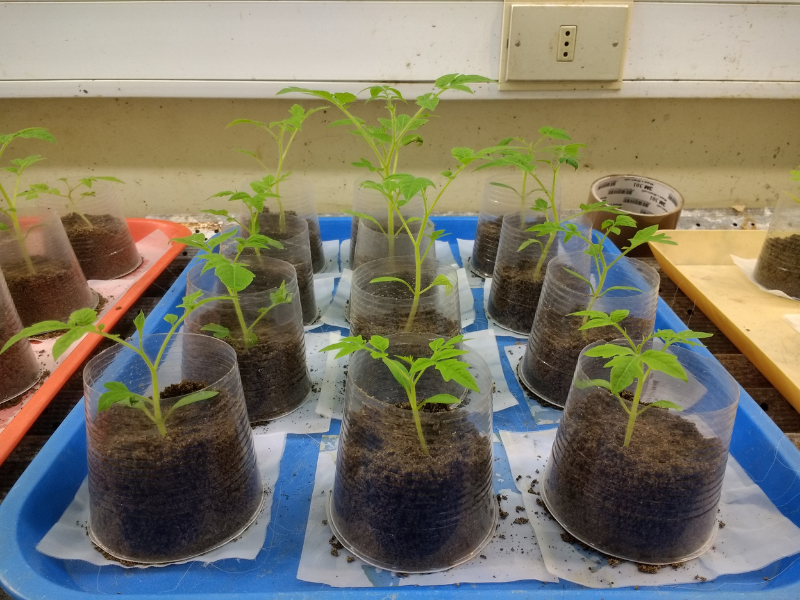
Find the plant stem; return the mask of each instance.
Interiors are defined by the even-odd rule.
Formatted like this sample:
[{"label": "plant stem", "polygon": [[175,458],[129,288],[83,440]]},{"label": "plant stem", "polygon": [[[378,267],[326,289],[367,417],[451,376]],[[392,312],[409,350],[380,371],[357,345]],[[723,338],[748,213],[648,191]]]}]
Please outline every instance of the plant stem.
[{"label": "plant stem", "polygon": [[408,390],[408,394],[414,421],[421,447],[424,455],[429,457],[429,451],[424,437],[416,399],[416,394],[415,383],[412,381]]},{"label": "plant stem", "polygon": [[644,383],[651,371],[649,367],[648,369],[638,381],[628,420],[623,446],[624,447],[629,446],[633,434],[634,426],[638,413],[638,407]]},{"label": "plant stem", "polygon": [[6,199],[9,205],[9,209],[7,213],[12,222],[15,234],[23,259],[30,274],[35,274],[36,270],[27,249],[25,242],[26,237],[23,233],[20,225],[16,207],[16,203],[18,196],[18,190],[21,177],[21,172],[17,174],[11,200],[6,195]]}]

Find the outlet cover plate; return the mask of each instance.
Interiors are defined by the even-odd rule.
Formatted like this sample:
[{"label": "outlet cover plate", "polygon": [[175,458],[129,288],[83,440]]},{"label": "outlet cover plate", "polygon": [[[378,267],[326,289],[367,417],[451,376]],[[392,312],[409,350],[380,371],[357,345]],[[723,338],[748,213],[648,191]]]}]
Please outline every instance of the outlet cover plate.
[{"label": "outlet cover plate", "polygon": [[[545,82],[561,82],[565,84],[581,84],[611,89],[620,87],[630,19],[630,3],[600,3],[524,4],[506,1],[500,82],[502,87],[517,88],[521,85]],[[577,42],[574,48],[574,60],[568,62],[558,61],[560,28],[566,25],[577,26]]]}]

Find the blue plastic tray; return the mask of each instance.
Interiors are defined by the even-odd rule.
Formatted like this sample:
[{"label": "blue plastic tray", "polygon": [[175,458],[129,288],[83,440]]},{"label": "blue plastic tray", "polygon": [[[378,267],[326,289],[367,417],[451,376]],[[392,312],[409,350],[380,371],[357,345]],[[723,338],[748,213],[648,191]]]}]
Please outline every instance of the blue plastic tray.
[{"label": "blue plastic tray", "polygon": [[[115,566],[98,567],[79,561],[62,561],[42,555],[34,548],[70,503],[87,472],[83,402],[79,403],[29,466],[0,507],[0,583],[14,598],[66,600],[104,595],[149,598],[169,597],[180,598],[380,599],[402,597],[433,599],[472,597],[489,598],[585,598],[610,600],[629,597],[686,599],[695,596],[728,600],[735,597],[799,599],[800,595],[800,556],[786,558],[756,572],[719,578],[709,582],[676,586],[593,590],[566,582],[554,584],[532,581],[492,584],[406,588],[336,589],[295,579],[307,521],[321,435],[289,435],[281,466],[281,472],[272,501],[272,517],[263,549],[254,561],[225,560],[209,565],[198,563],[142,570],[123,569]],[[743,389],[731,444],[731,453],[787,517],[800,526],[800,454]],[[531,430],[537,428],[502,350],[501,354],[506,377],[520,404],[495,414],[495,430]],[[148,332],[163,331],[167,325],[160,319],[178,304],[185,291],[185,271],[150,315]],[[456,238],[472,239],[477,221],[472,217],[438,217],[436,225],[447,230],[454,254],[458,258]],[[350,229],[350,218],[334,217],[321,219],[323,239],[347,239]],[[679,329],[685,326],[660,299],[656,327]],[[484,318],[482,289],[475,289],[475,297],[476,329]],[[329,434],[338,434],[339,421],[333,421]],[[498,338],[502,347],[515,341],[511,338]]]}]

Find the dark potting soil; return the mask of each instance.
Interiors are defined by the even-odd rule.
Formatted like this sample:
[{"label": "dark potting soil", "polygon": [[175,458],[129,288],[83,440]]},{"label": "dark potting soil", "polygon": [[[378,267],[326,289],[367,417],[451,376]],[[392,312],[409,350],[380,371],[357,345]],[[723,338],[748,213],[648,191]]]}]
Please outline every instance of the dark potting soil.
[{"label": "dark potting soil", "polygon": [[476,231],[473,252],[470,261],[470,269],[482,277],[492,277],[499,245],[499,241],[502,225],[502,217],[485,220],[479,220]]},{"label": "dark potting soil", "polygon": [[[557,309],[548,303],[538,307],[537,330],[529,337],[527,350],[519,367],[521,380],[527,389],[546,402],[563,408],[567,399],[581,350],[589,344],[602,340],[613,340],[620,336],[617,330],[611,327],[595,328],[579,332],[583,317],[567,316],[584,308],[574,306],[571,310]],[[654,321],[629,316],[619,324],[625,328],[632,339],[640,340],[652,332]]]},{"label": "dark potting soil", "polygon": [[[309,239],[313,272],[318,273],[324,269],[326,262],[324,254],[320,228],[319,226],[318,219],[308,218],[304,217],[308,225]],[[263,217],[258,221],[262,229],[260,233],[267,235],[276,239],[281,239],[267,233],[263,229],[265,223],[271,229],[276,229],[278,221],[278,217],[277,213],[271,213],[269,207],[265,207],[263,214],[270,214],[269,220],[265,221]],[[297,216],[297,211],[287,210],[284,214],[293,216]],[[295,231],[293,235],[297,235],[300,231]]]},{"label": "dark potting soil", "polygon": [[630,446],[623,447],[627,417],[616,398],[595,389],[589,389],[583,394],[574,394],[559,428],[546,474],[547,504],[553,514],[570,533],[606,553],[644,563],[674,563],[699,550],[712,536],[727,458],[727,448],[717,437],[703,437],[693,422],[664,409],[651,408],[637,418]]},{"label": "dark potting soil", "polygon": [[[3,269],[7,284],[23,325],[28,326],[44,320],[57,320],[66,321],[71,313],[79,308],[92,307],[95,297],[88,289],[85,280],[76,273],[77,267],[73,270],[68,262],[63,263],[52,261],[42,256],[31,256],[35,271],[31,273],[24,262],[9,265]],[[91,301],[84,301],[88,296]]]},{"label": "dark potting soil", "polygon": [[487,304],[487,311],[497,323],[507,328],[520,333],[528,334],[532,327],[543,285],[546,271],[546,264],[541,270],[540,279],[534,279],[533,275],[536,265],[536,261],[522,260],[513,265],[498,265],[495,269],[492,282],[492,289]]},{"label": "dark potting soil", "polygon": [[190,394],[204,389],[209,385],[205,382],[201,381],[189,381],[185,379],[180,382],[166,386],[162,391],[160,396],[162,400],[168,399]]},{"label": "dark potting soil", "polygon": [[763,286],[771,290],[779,290],[794,298],[800,299],[800,234],[794,234],[787,237],[767,239],[761,251],[753,277]]},{"label": "dark potting soil", "polygon": [[[367,339],[373,335],[387,335],[399,332],[405,332],[405,327],[409,316],[408,312],[391,312],[383,310],[378,313],[366,311],[352,311],[352,303],[349,315],[350,328],[353,335],[360,335]],[[420,306],[417,312],[409,332],[420,333],[434,333],[449,338],[461,333],[460,314],[458,319],[450,318],[432,306]],[[412,299],[412,295],[406,286],[398,282],[386,282],[372,285],[370,289],[372,294],[381,298],[394,299]],[[457,294],[455,288],[452,293]],[[394,276],[402,276],[395,273]],[[428,281],[422,284],[427,285]]]},{"label": "dark potting soil", "polygon": [[141,263],[142,259],[135,245],[125,222],[111,215],[85,215],[92,225],[87,224],[77,213],[71,213],[61,219],[68,238],[86,278],[108,280],[130,273]]},{"label": "dark potting soil", "polygon": [[[0,381],[3,385],[4,394],[18,389],[20,393],[4,400],[0,394],[0,407],[5,408],[12,406],[22,399],[24,392],[40,380],[41,368],[37,360],[30,350],[28,341],[22,340],[15,344],[0,356]],[[11,324],[13,328],[9,327],[9,319],[4,318],[0,332],[0,345],[4,345],[7,340],[19,331],[19,322]]]},{"label": "dark potting soil", "polygon": [[366,556],[402,570],[422,571],[451,564],[475,549],[492,530],[494,521],[494,499],[489,476],[493,465],[491,441],[479,434],[468,418],[458,419],[447,409],[441,421],[423,420],[423,431],[431,455],[423,455],[413,424],[408,417],[409,411],[391,407],[385,411],[366,406],[362,410],[347,417],[347,429],[337,460],[337,474],[333,498],[338,527],[348,542]]},{"label": "dark potting soil", "polygon": [[[125,558],[143,562],[166,561],[203,552],[236,534],[249,522],[261,503],[263,491],[254,456],[249,426],[241,399],[222,392],[218,396],[178,408],[166,423],[167,435],[161,439],[150,420],[138,409],[117,405],[99,414],[86,431],[90,442],[88,456],[92,532],[106,549]],[[190,382],[181,382],[182,389],[199,389]],[[166,409],[172,404],[166,401],[162,408]]]}]

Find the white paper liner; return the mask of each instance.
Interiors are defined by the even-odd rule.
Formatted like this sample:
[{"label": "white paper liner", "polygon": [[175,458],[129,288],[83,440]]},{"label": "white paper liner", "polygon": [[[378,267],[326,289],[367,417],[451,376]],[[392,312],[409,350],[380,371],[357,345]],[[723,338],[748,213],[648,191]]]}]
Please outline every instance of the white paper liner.
[{"label": "white paper liner", "polygon": [[[517,401],[509,389],[503,372],[497,343],[493,332],[485,330],[466,333],[467,345],[487,362],[494,380],[493,403],[493,412],[497,412],[516,405]],[[341,420],[343,416],[346,378],[349,362],[349,355],[336,360],[334,352],[329,352],[327,358],[321,393],[316,408],[317,413],[326,417]],[[331,344],[339,340],[341,335],[332,333]]]},{"label": "white paper liner", "polygon": [[305,338],[307,367],[312,381],[312,389],[304,403],[292,413],[254,428],[254,433],[258,435],[265,434],[288,433],[301,434],[324,433],[330,429],[330,417],[317,413],[316,409],[326,371],[326,364],[327,354],[319,351],[333,341],[330,333],[306,333]]},{"label": "white paper liner", "polygon": [[484,313],[486,317],[487,328],[494,330],[497,336],[504,336],[522,339],[528,339],[528,334],[523,335],[509,330],[499,325],[491,318],[486,310],[491,289],[492,283],[492,278],[485,279],[483,284],[484,290]]},{"label": "white paper liner", "polygon": [[325,258],[325,265],[322,271],[314,274],[314,279],[321,278],[338,277],[340,273],[339,260],[339,246],[340,242],[337,240],[322,241],[323,250],[323,254]]},{"label": "white paper liner", "polygon": [[[270,521],[273,496],[280,469],[280,462],[285,447],[286,435],[282,433],[271,435],[256,435],[254,441],[259,470],[267,493],[262,510],[256,521],[242,534],[234,540],[217,549],[197,557],[171,564],[181,564],[191,562],[209,563],[220,560],[232,558],[250,560],[255,559],[264,544],[267,528]],[[81,560],[99,566],[112,565],[125,568],[137,568],[158,567],[166,565],[126,565],[107,559],[95,549],[87,534],[89,516],[88,477],[83,482],[74,498],[59,520],[48,532],[35,548],[40,552],[51,557],[69,560]]]},{"label": "white paper liner", "polygon": [[[758,485],[754,483],[731,455],[728,459],[718,518],[726,525],[719,529],[711,549],[701,556],[676,569],[670,567],[662,568],[655,574],[640,573],[634,563],[623,561],[613,568],[597,553],[580,549],[563,541],[560,536],[565,531],[535,503],[538,497],[527,491],[533,479],[542,479],[556,430],[521,433],[501,431],[500,435],[508,456],[513,477],[520,477],[516,484],[523,497],[528,516],[537,536],[548,571],[559,577],[592,588],[666,585],[711,580],[722,575],[741,573],[757,570],[779,559],[800,552],[800,529],[780,513]],[[537,483],[533,491],[540,491]]]},{"label": "white paper liner", "polygon": [[[122,297],[169,248],[169,238],[162,230],[155,230],[137,242],[136,247],[143,259],[141,264],[132,272],[122,277],[112,280],[89,280],[89,286],[104,297],[107,302],[97,318],[102,318],[115,307],[117,303]],[[77,346],[79,342],[74,343],[57,361],[53,360],[52,349],[58,338],[51,338],[43,340],[31,340],[31,344],[35,354],[42,368],[52,373],[58,365],[62,363]],[[7,408],[0,408],[0,433],[22,409],[45,380],[43,379],[24,395],[22,400],[14,405]]]},{"label": "white paper liner", "polygon": [[527,345],[526,343],[514,343],[516,344],[506,346],[505,351],[512,370],[526,400],[534,421],[538,425],[547,425],[559,423],[563,413],[561,409],[540,404],[526,389],[519,380],[518,371],[518,366],[524,355]]},{"label": "white paper liner", "polygon": [[783,315],[783,319],[793,328],[800,333],[800,313],[796,314],[789,314]]},{"label": "white paper liner", "polygon": [[309,325],[304,325],[304,330],[309,331],[322,326],[325,322],[322,317],[331,303],[336,280],[336,276],[314,277],[314,291],[315,299],[319,316],[314,322]]},{"label": "white paper liner", "polygon": [[756,267],[757,259],[749,259],[736,256],[731,254],[730,257],[732,261],[736,264],[749,280],[761,290],[779,297],[800,302],[800,298],[794,298],[779,290],[770,290],[760,284],[755,280],[753,275]]},{"label": "white paper liner", "polygon": [[470,287],[475,288],[483,287],[484,283],[484,279],[476,274],[470,269],[469,264],[474,248],[474,240],[457,239],[460,257],[463,266],[466,270]]},{"label": "white paper liner", "polygon": [[350,252],[350,239],[346,239],[341,241],[339,250],[340,262],[340,267],[342,272],[346,269],[350,269],[350,264],[349,260]]},{"label": "white paper liner", "polygon": [[[351,328],[349,323],[344,317],[345,309],[350,297],[352,282],[352,271],[345,268],[341,276],[332,301],[323,312],[320,322],[346,329]],[[474,298],[467,282],[466,272],[462,269],[457,269],[458,281],[458,290],[461,314],[461,322],[462,328],[475,322]]]},{"label": "white paper liner", "polygon": [[400,577],[394,573],[368,566],[358,559],[348,562],[349,551],[340,548],[337,556],[331,555],[331,547],[328,542],[333,534],[327,523],[326,503],[334,482],[337,436],[324,436],[320,448],[310,512],[297,576],[300,580],[324,584],[334,587],[374,587],[440,585],[451,585],[455,583],[470,583],[501,582],[534,579],[541,581],[556,582],[556,578],[546,571],[535,537],[527,524],[514,524],[517,506],[521,506],[521,495],[511,490],[502,490],[501,508],[510,514],[506,519],[500,520],[493,539],[476,558],[464,564],[444,572]]}]

